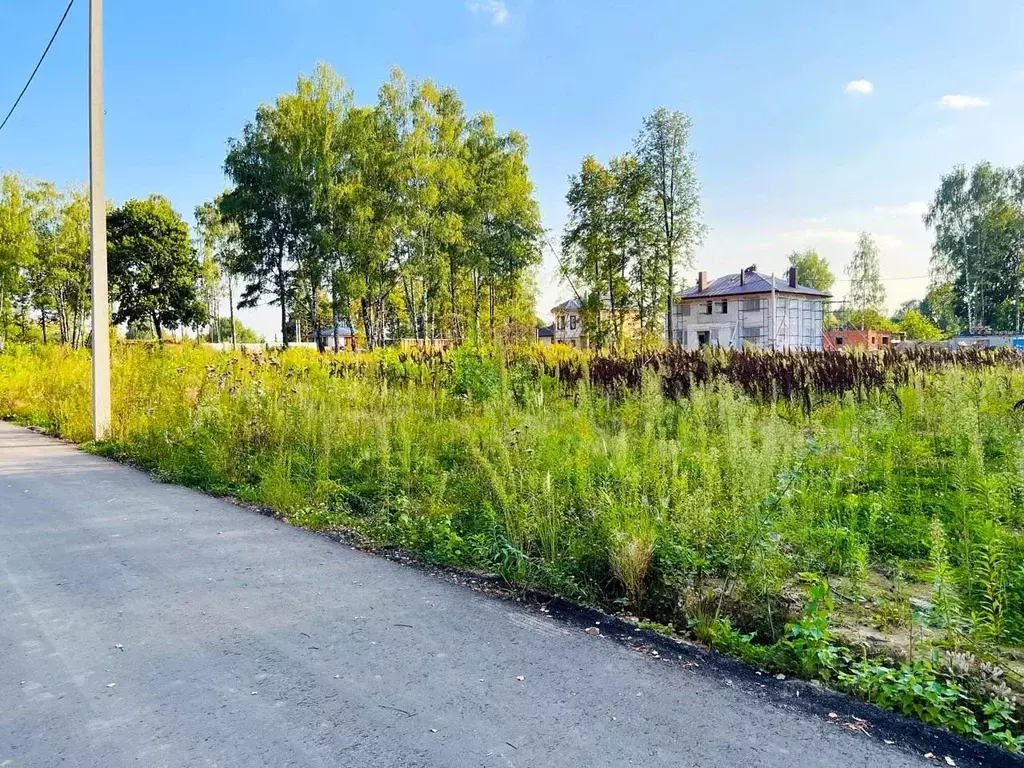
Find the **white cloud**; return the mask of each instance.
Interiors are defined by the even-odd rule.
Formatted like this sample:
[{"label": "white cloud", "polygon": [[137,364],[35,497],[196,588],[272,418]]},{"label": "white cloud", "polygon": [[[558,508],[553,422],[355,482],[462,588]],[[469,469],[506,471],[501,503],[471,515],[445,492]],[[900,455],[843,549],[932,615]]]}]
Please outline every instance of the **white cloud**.
[{"label": "white cloud", "polygon": [[882,205],[874,207],[874,212],[880,215],[921,217],[928,211],[928,204],[922,201],[913,201],[905,204],[893,205]]},{"label": "white cloud", "polygon": [[504,0],[473,0],[467,4],[468,10],[474,14],[490,14],[493,25],[503,25],[509,20],[509,12],[505,4]]},{"label": "white cloud", "polygon": [[858,79],[850,82],[845,85],[844,90],[847,94],[869,95],[873,93],[874,87],[873,83],[871,81],[864,79]]},{"label": "white cloud", "polygon": [[948,94],[941,97],[938,102],[938,106],[945,109],[958,110],[990,106],[990,102],[984,98],[960,94]]}]

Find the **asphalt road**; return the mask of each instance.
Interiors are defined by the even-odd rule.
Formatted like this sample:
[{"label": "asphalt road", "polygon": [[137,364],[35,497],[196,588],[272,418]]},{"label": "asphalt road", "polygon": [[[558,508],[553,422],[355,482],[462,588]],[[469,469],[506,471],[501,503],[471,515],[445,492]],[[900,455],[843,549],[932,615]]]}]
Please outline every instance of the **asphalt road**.
[{"label": "asphalt road", "polygon": [[764,702],[724,678],[646,655],[513,603],[479,593],[189,490],[153,483],[146,475],[31,432],[0,424],[0,767],[43,766],[331,766],[472,767],[717,766],[922,766],[922,757],[805,712]]}]

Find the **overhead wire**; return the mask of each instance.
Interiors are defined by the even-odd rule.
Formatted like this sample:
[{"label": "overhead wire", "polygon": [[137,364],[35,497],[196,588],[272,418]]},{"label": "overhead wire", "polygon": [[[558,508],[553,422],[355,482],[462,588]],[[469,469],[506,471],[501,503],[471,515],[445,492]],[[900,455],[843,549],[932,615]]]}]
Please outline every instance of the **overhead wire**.
[{"label": "overhead wire", "polygon": [[6,126],[11,117],[14,113],[42,65],[67,18],[74,4],[75,0],[70,0],[63,14],[47,44],[43,53],[17,98],[0,125],[0,132]]}]

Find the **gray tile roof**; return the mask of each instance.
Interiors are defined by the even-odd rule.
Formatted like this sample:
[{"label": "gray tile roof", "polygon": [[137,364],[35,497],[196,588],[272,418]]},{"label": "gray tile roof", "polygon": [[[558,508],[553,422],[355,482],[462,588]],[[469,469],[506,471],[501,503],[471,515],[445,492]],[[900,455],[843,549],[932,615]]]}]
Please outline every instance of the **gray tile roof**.
[{"label": "gray tile roof", "polygon": [[[742,285],[739,273],[729,274],[711,281],[702,292],[695,286],[676,293],[677,298],[690,299],[765,293],[772,291],[772,276],[755,272],[747,272]],[[787,279],[775,277],[775,289],[777,293],[795,294],[825,298],[832,294],[807,286],[798,285],[794,288],[790,287]]]},{"label": "gray tile roof", "polygon": [[[584,302],[577,298],[572,298],[552,308],[551,312],[580,310]],[[610,309],[611,303],[609,299],[606,295],[602,300],[603,306]],[[621,308],[626,308],[626,306],[622,306]]]},{"label": "gray tile roof", "polygon": [[552,311],[579,310],[582,306],[582,302],[576,298],[572,298],[552,308]]}]

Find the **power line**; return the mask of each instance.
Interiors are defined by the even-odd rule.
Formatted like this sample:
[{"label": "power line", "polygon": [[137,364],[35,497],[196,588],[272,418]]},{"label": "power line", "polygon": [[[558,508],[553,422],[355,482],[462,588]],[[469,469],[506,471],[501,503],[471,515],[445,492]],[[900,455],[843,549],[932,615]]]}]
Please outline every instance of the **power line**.
[{"label": "power line", "polygon": [[67,7],[47,45],[43,53],[29,77],[27,82],[8,113],[0,125],[0,131],[2,131],[18,106],[34,79],[42,64],[49,52],[54,42],[71,10],[75,0],[70,0]]}]

